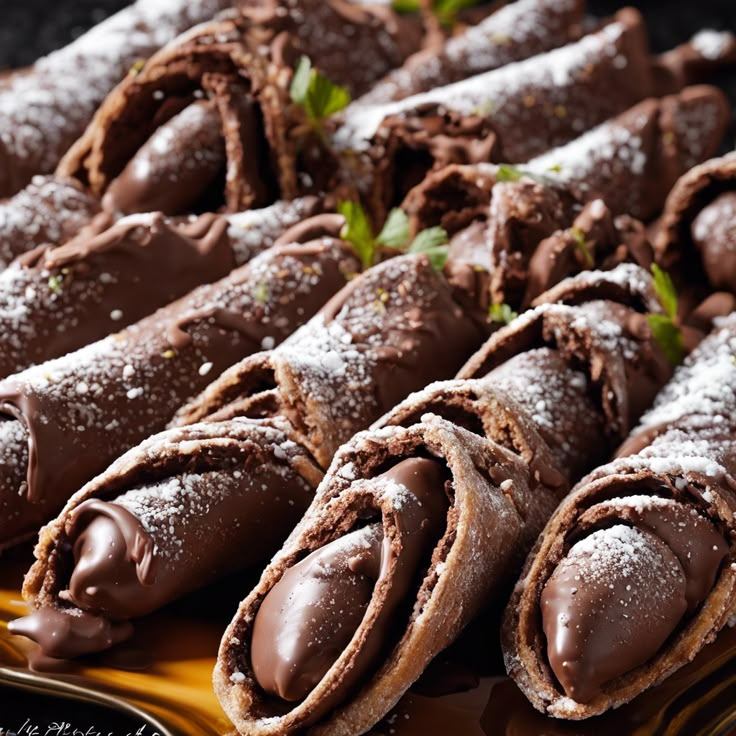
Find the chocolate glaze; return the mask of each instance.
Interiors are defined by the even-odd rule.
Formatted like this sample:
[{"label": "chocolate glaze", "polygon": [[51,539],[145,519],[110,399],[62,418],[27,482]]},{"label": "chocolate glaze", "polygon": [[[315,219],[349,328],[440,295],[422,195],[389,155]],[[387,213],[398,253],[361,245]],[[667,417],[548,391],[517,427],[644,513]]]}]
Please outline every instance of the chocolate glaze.
[{"label": "chocolate glaze", "polygon": [[[263,445],[256,447],[247,441],[231,450],[219,449],[214,468],[200,472],[186,471],[139,485],[133,484],[109,501],[93,498],[84,501],[66,517],[64,538],[59,540],[57,551],[60,557],[48,573],[50,584],[59,588],[52,605],[46,597],[40,605],[41,612],[64,605],[100,619],[100,628],[81,646],[74,632],[62,625],[68,617],[50,617],[44,630],[23,621],[16,623],[17,631],[37,641],[47,655],[73,657],[110,647],[106,634],[116,623],[146,615],[188,592],[212,583],[217,578],[252,566],[270,556],[282,542],[312,498],[313,486],[284,461],[290,456],[277,451],[270,434],[254,435]],[[156,441],[148,449],[148,457],[157,457]],[[31,614],[32,622],[47,614]],[[221,430],[224,438],[230,425],[225,424]],[[251,424],[251,433],[258,433],[259,427]],[[238,453],[246,453],[240,463]],[[190,460],[188,465],[205,460]],[[166,433],[158,442],[166,442]]]},{"label": "chocolate glaze", "polygon": [[[577,543],[554,571],[542,593],[541,606],[549,663],[568,696],[581,703],[590,702],[608,681],[626,673],[649,660],[676,629],[686,613],[692,613],[710,592],[721,564],[729,550],[728,544],[712,523],[692,508],[673,500],[649,496],[631,496],[594,505],[580,516],[577,526],[581,531],[604,527]],[[605,543],[595,544],[607,534]]]},{"label": "chocolate glaze", "polygon": [[113,212],[124,213],[159,211],[169,215],[183,214],[191,211],[225,166],[225,148],[220,117],[213,102],[200,101],[190,105],[159,127],[151,137],[130,160],[123,170],[110,184],[102,200],[104,208]]},{"label": "chocolate glaze", "polygon": [[686,575],[686,596],[689,612],[693,611],[705,598],[712,588],[721,563],[728,552],[728,544],[713,524],[695,509],[673,500],[640,496],[629,496],[611,503],[604,502],[593,506],[581,515],[578,524],[584,528],[594,525],[598,526],[618,520],[633,524],[639,528],[651,531],[667,544],[678,559]]},{"label": "chocolate glaze", "polygon": [[699,212],[692,222],[691,231],[693,242],[701,253],[702,263],[710,284],[715,289],[724,289],[736,293],[736,191],[728,191],[721,194]]},{"label": "chocolate glaze", "polygon": [[648,661],[661,647],[678,624],[687,609],[685,574],[677,558],[667,545],[651,532],[622,525],[595,532],[574,545],[546,583],[540,599],[543,629],[547,640],[547,657],[552,670],[568,696],[578,702],[586,703],[593,699],[605,683]]},{"label": "chocolate glaze", "polygon": [[106,649],[128,638],[132,632],[132,626],[127,622],[115,622],[88,613],[66,612],[61,609],[49,607],[37,610],[25,617],[9,622],[8,629],[12,634],[27,637],[37,642],[47,656],[63,659],[70,658]]},{"label": "chocolate glaze", "polygon": [[[394,620],[409,602],[411,589],[420,568],[441,533],[446,516],[445,470],[437,461],[410,457],[369,482],[381,485],[386,483],[397,484],[416,497],[421,504],[405,514],[397,512],[397,531],[401,544],[398,552],[379,524],[371,524],[334,541],[313,553],[287,571],[265,598],[256,616],[251,645],[251,661],[258,684],[272,695],[291,701],[303,699],[326,674],[353,638],[370,603],[374,586],[387,577],[391,579],[391,586],[376,620],[363,638],[359,654],[330,695],[321,702],[310,717],[312,723],[340,703],[374,665],[391,641]],[[320,655],[315,657],[315,646],[319,647]]]},{"label": "chocolate glaze", "polygon": [[[0,401],[5,415],[16,419],[28,430],[28,466],[19,472],[28,479],[2,498],[7,513],[0,517],[0,543],[38,527],[39,523],[55,515],[68,496],[104,468],[119,454],[165,426],[179,405],[231,365],[261,348],[264,341],[278,343],[316,312],[323,303],[345,283],[345,273],[359,271],[359,265],[351,250],[338,241],[325,240],[310,244],[289,246],[270,250],[215,284],[204,286],[118,334],[0,382]],[[20,456],[14,459],[12,478],[24,465]],[[84,412],[78,412],[80,397],[84,397]]]},{"label": "chocolate glaze", "polygon": [[144,317],[202,284],[224,277],[235,265],[234,253],[226,233],[228,222],[212,215],[203,216],[193,223],[176,225],[166,222],[161,214],[133,216],[122,220],[99,233],[85,232],[59,248],[39,248],[23,256],[0,277],[0,375],[5,376],[77,349]]}]

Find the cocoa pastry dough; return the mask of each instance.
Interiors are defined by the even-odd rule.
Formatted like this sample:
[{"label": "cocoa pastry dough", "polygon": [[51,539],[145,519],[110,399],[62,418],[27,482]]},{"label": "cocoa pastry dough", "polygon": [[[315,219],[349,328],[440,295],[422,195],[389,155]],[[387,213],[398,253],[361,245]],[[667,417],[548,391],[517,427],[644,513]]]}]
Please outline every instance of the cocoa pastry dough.
[{"label": "cocoa pastry dough", "polygon": [[216,281],[270,246],[294,223],[318,210],[319,202],[314,198],[304,198],[225,218],[208,215],[186,222],[167,221],[160,213],[128,216],[109,226],[108,218],[101,217],[66,244],[57,248],[41,246],[19,258],[0,274],[0,377],[5,377],[28,367],[68,353],[133,323],[203,284]]},{"label": "cocoa pastry dough", "polygon": [[713,159],[694,167],[679,179],[668,196],[655,242],[658,257],[666,267],[676,272],[683,272],[693,277],[701,276],[712,288],[736,292],[736,207],[734,203],[736,188],[736,153],[730,153],[722,157]]},{"label": "cocoa pastry dough", "polygon": [[280,342],[304,322],[344,285],[346,276],[361,269],[352,249],[341,241],[327,238],[307,244],[272,248],[218,282],[201,287],[123,331],[57,359],[36,366],[0,382],[0,444],[3,448],[0,475],[0,547],[32,532],[57,512],[72,493],[103,470],[113,459],[154,432],[162,430],[178,407],[226,369],[246,356]]},{"label": "cocoa pastry dough", "polygon": [[67,149],[83,132],[99,104],[136,63],[140,63],[179,34],[197,24],[211,19],[218,12],[233,5],[230,0],[140,0],[101,23],[64,48],[41,59],[21,73],[12,74],[0,80],[0,108],[3,112],[3,121],[0,127],[0,199],[10,196],[28,184],[34,175],[51,173]]},{"label": "cocoa pastry dough", "polygon": [[686,360],[614,460],[589,474],[559,507],[537,542],[506,611],[503,632],[504,653],[509,672],[536,708],[558,718],[583,719],[619,706],[669,676],[711,642],[733,614],[736,597],[736,568],[733,427],[736,407],[734,353],[736,346],[736,321],[732,313]]},{"label": "cocoa pastry dough", "polygon": [[553,49],[575,39],[580,32],[580,24],[583,19],[584,4],[583,0],[517,0],[496,10],[476,24],[472,25],[439,44],[435,44],[410,56],[399,68],[390,72],[357,101],[361,104],[368,105],[401,99],[459,81],[465,78],[507,65]]},{"label": "cocoa pastry dough", "polygon": [[461,308],[444,276],[433,269],[426,255],[403,255],[378,265],[346,286],[311,321],[276,349],[251,357],[227,371],[192,402],[179,411],[174,422],[183,423],[240,416],[285,416],[294,427],[294,436],[326,468],[338,447],[356,432],[366,427],[413,391],[439,378],[452,376],[486,338],[489,328],[484,314]]},{"label": "cocoa pastry dough", "polygon": [[[106,206],[112,211],[138,211],[152,195],[169,215],[221,208],[233,212],[319,191],[327,167],[322,157],[317,161],[308,160],[315,148],[303,111],[291,102],[289,87],[299,56],[306,55],[331,81],[348,86],[353,94],[359,94],[420,46],[422,27],[417,16],[398,17],[389,7],[350,4],[344,0],[270,0],[244,5],[239,11],[183,34],[152,57],[138,73],[127,78],[106,99],[85,132],[64,157],[57,171],[81,178],[97,196],[107,192]],[[169,191],[161,195],[155,181],[167,181]]]},{"label": "cocoa pastry dough", "polygon": [[149,613],[183,594],[199,588],[224,575],[251,567],[267,559],[280,545],[308,505],[322,474],[307,453],[288,438],[288,428],[278,421],[236,420],[198,425],[157,434],[118,459],[107,470],[74,495],[57,519],[42,530],[35,552],[38,560],[27,575],[23,593],[36,610],[11,624],[11,632],[36,638],[47,655],[67,658],[102,650],[127,637],[132,630],[129,620]]},{"label": "cocoa pastry dough", "polygon": [[359,99],[339,116],[333,141],[351,182],[355,181],[379,214],[402,200],[412,186],[422,181],[428,170],[450,164],[470,164],[484,162],[523,162],[566,143],[645,98],[678,92],[694,75],[656,74],[661,61],[649,54],[646,30],[641,15],[632,8],[625,8],[599,30],[561,48],[392,103],[366,106]]},{"label": "cocoa pastry dough", "polygon": [[0,268],[4,268],[17,257],[43,245],[61,245],[90,223],[101,210],[98,198],[91,196],[75,179],[37,176],[22,190],[7,200],[0,202]]},{"label": "cocoa pastry dough", "polygon": [[[672,372],[648,331],[633,328],[649,309],[659,310],[648,271],[625,264],[609,273],[595,272],[567,280],[541,300],[546,302],[493,335],[481,356],[482,378],[441,382],[411,396],[368,431],[360,433],[338,451],[308,511],[240,607],[223,638],[214,677],[215,691],[232,722],[242,734],[362,734],[388,712],[434,658],[485,605],[500,598],[537,534],[572,482],[625,431],[626,400],[613,409],[605,404],[608,394],[631,390],[647,374],[661,386]],[[607,377],[601,374],[602,358],[620,363]],[[417,517],[424,519],[426,539],[413,536]],[[429,467],[409,473],[407,462],[429,463]],[[318,647],[319,657],[308,657],[310,643]],[[475,360],[460,375],[474,375]]]},{"label": "cocoa pastry dough", "polygon": [[[726,131],[730,115],[727,101],[720,90],[709,86],[692,86],[675,95],[646,100],[567,144],[540,156],[518,167],[518,173],[525,173],[567,192],[581,203],[601,198],[614,215],[626,214],[645,219],[657,214],[678,177],[715,153]],[[409,213],[414,230],[441,223],[450,233],[483,215],[490,200],[488,196],[498,175],[498,168],[488,164],[452,165],[431,174],[408,194],[402,206]]]}]

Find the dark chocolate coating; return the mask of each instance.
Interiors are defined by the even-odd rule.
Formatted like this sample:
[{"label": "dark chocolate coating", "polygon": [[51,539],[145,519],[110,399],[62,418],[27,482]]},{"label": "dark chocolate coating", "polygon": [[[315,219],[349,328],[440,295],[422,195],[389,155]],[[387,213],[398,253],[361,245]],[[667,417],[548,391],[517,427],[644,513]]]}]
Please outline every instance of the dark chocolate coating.
[{"label": "dark chocolate coating", "polygon": [[437,461],[410,457],[370,482],[396,484],[421,501],[421,513],[408,514],[398,522],[401,545],[398,555],[379,524],[374,524],[352,532],[316,551],[287,571],[265,598],[256,615],[251,646],[251,657],[254,673],[259,684],[267,692],[289,701],[305,698],[330,669],[353,638],[370,603],[374,585],[387,577],[391,577],[391,588],[377,619],[365,638],[355,663],[319,709],[322,713],[338,704],[371,667],[390,641],[393,619],[410,599],[411,588],[420,566],[436,541],[444,523],[445,513],[444,491],[445,471]]},{"label": "dark chocolate coating", "polygon": [[589,702],[605,683],[648,661],[661,647],[678,624],[687,609],[685,574],[676,556],[660,539],[650,532],[622,525],[617,525],[594,533],[571,548],[567,556],[558,566],[543,589],[540,603],[549,663],[566,694],[577,702]]},{"label": "dark chocolate coating", "polygon": [[127,214],[139,212],[159,211],[169,215],[184,214],[192,210],[225,167],[226,158],[221,119],[213,102],[198,101],[190,105],[158,128],[127,164],[121,173],[112,181],[103,198],[103,207],[109,211]]},{"label": "dark chocolate coating", "polygon": [[[268,344],[279,342],[317,311],[321,305],[345,283],[345,274],[360,269],[350,249],[338,241],[325,240],[310,244],[281,247],[265,253],[218,282],[200,288],[118,334],[0,382],[2,412],[27,426],[29,452],[26,472],[21,456],[14,456],[8,482],[2,478],[4,514],[0,519],[0,545],[34,529],[58,512],[71,493],[104,469],[112,460],[153,433],[162,430],[180,404],[231,365]],[[24,474],[28,485],[8,490]],[[82,396],[84,412],[77,411]]]},{"label": "dark chocolate coating", "polygon": [[37,642],[47,656],[63,659],[75,657],[106,649],[128,638],[133,631],[129,622],[116,623],[92,614],[75,612],[70,614],[55,608],[44,608],[35,611],[27,616],[10,622],[7,627],[12,634],[27,637]]},{"label": "dark chocolate coating", "polygon": [[736,291],[736,191],[726,191],[702,209],[692,222],[691,233],[693,241],[701,254],[704,269],[712,289],[724,289],[732,292]]},{"label": "dark chocolate coating", "polygon": [[378,523],[352,532],[314,552],[298,564],[288,570],[264,600],[255,619],[251,649],[251,661],[258,684],[267,692],[290,702],[302,700],[318,683],[346,648],[358,627],[369,604],[381,566],[383,531]]}]

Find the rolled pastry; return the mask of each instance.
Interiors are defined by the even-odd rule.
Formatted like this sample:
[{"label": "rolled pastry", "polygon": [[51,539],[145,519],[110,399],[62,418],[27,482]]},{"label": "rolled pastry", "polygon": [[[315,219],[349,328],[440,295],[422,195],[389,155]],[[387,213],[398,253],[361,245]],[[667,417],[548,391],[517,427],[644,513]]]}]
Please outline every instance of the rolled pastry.
[{"label": "rolled pastry", "polygon": [[654,71],[659,61],[649,55],[645,25],[638,12],[630,8],[619,11],[611,22],[576,42],[534,57],[396,102],[367,107],[358,100],[341,113],[334,143],[352,182],[357,176],[359,187],[368,195],[377,211],[400,202],[412,186],[421,181],[428,170],[450,164],[470,164],[484,162],[523,162],[564,144],[646,98],[678,92],[689,79],[666,81]]},{"label": "rolled pastry", "polygon": [[[573,304],[545,304],[494,335],[487,356],[496,355],[497,363],[484,378],[440,383],[411,397],[371,430],[359,434],[339,450],[308,511],[240,607],[223,638],[214,677],[215,690],[229,717],[242,734],[363,734],[392,707],[438,653],[455,639],[465,625],[490,601],[497,602],[539,530],[568,489],[591,444],[609,446],[622,424],[609,418],[596,394],[621,379],[597,375],[601,351],[651,372],[664,382],[670,372],[650,335],[629,333],[629,324],[655,304],[649,273],[639,268],[639,278],[628,283],[619,272],[569,280],[549,299],[568,298]],[[604,296],[617,292],[621,300],[574,302],[596,293],[596,283]],[[546,313],[551,321],[546,329],[541,323]]]},{"label": "rolled pastry", "polygon": [[25,186],[34,175],[51,173],[67,149],[83,132],[98,106],[109,92],[137,62],[144,60],[179,34],[198,23],[209,20],[218,12],[234,4],[230,0],[140,0],[101,23],[67,46],[41,59],[28,69],[0,80],[0,108],[4,113],[0,128],[0,199],[10,196]]},{"label": "rolled pastry", "polygon": [[0,547],[28,534],[58,512],[70,495],[126,450],[165,426],[178,407],[226,369],[246,356],[280,342],[315,313],[345,283],[346,275],[361,269],[352,249],[341,241],[327,238],[307,244],[272,248],[218,282],[201,287],[128,328],[60,358],[36,366],[0,382],[0,428],[3,464],[0,473]]},{"label": "rolled pastry", "polygon": [[560,506],[536,543],[506,611],[503,633],[505,659],[509,672],[536,708],[558,718],[585,719],[623,704],[669,676],[711,642],[733,614],[736,601],[735,488],[733,476],[734,438],[736,321],[732,314],[693,352],[662,392],[614,461],[590,473]]},{"label": "rolled pastry", "polygon": [[107,97],[87,129],[62,160],[58,172],[81,178],[97,196],[106,194],[105,205],[111,211],[126,213],[151,210],[150,201],[169,215],[221,208],[234,212],[319,190],[325,161],[295,163],[304,146],[304,114],[290,101],[289,86],[300,55],[306,55],[334,82],[346,85],[357,95],[418,47],[422,30],[416,18],[399,18],[390,8],[351,4],[342,0],[290,0],[286,3],[268,0],[187,32],[152,57],[135,76],[130,76]]},{"label": "rolled pastry", "polygon": [[517,0],[495,11],[478,23],[451,37],[438,47],[433,46],[410,56],[402,66],[390,72],[368,92],[359,98],[359,104],[368,105],[397,100],[453,83],[468,77],[498,68],[556,48],[574,39],[580,32],[580,24],[583,18],[584,4],[583,0]]},{"label": "rolled pastry", "polygon": [[[677,178],[697,163],[707,159],[715,153],[725,133],[729,118],[728,105],[721,91],[708,85],[685,88],[681,93],[659,99],[648,99],[567,144],[531,160],[517,169],[519,173],[527,173],[566,190],[581,203],[602,198],[614,215],[627,214],[647,220],[658,213]],[[498,169],[487,163],[468,166],[449,166],[428,176],[425,181],[410,192],[402,206],[410,215],[415,228],[441,224],[452,231],[464,203],[468,203],[462,222],[467,225],[468,217],[480,212],[488,201],[486,194],[498,175]]]},{"label": "rolled pastry", "polygon": [[234,366],[208,387],[201,395],[177,413],[176,424],[241,416],[281,416],[287,418],[294,429],[294,437],[308,449],[320,464],[326,467],[339,446],[358,431],[366,427],[413,391],[443,377],[451,377],[482,343],[489,330],[485,315],[464,309],[454,298],[453,292],[443,275],[435,271],[426,256],[409,254],[392,259],[373,268],[346,286],[307,324],[276,349],[256,355]]},{"label": "rolled pastry", "polygon": [[158,434],[124,455],[71,499],[57,519],[43,529],[35,551],[38,560],[26,578],[24,595],[34,603],[35,612],[11,624],[11,632],[36,638],[49,656],[68,658],[105,649],[127,637],[132,629],[129,620],[149,613],[183,594],[205,586],[220,577],[257,565],[275,552],[306,509],[322,474],[307,453],[289,438],[281,422],[234,420],[188,427]]},{"label": "rolled pastry", "polygon": [[203,284],[217,281],[273,244],[291,225],[317,210],[319,203],[313,198],[303,198],[289,203],[279,203],[267,208],[234,215],[227,219],[206,214],[191,222],[170,222],[159,213],[128,216],[98,232],[92,225],[64,245],[57,248],[42,246],[19,258],[0,274],[0,378],[77,349],[139,320]]},{"label": "rolled pastry", "polygon": [[736,153],[732,152],[722,157],[709,160],[691,169],[678,180],[667,199],[655,244],[659,258],[667,268],[694,276],[701,275],[712,288],[736,292],[736,263],[733,258],[736,245]]},{"label": "rolled pastry", "polygon": [[15,258],[43,245],[61,245],[90,223],[101,209],[98,199],[92,196],[74,179],[37,176],[25,188],[9,199],[0,203],[0,268],[4,268]]}]

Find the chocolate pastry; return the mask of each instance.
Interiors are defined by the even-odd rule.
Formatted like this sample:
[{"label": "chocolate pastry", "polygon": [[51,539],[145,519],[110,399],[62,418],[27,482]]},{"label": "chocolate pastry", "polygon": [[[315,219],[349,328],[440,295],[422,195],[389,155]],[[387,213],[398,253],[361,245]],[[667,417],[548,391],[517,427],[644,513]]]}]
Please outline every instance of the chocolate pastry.
[{"label": "chocolate pastry", "polygon": [[[79,178],[114,211],[128,212],[147,209],[150,196],[167,215],[223,209],[234,212],[321,190],[329,167],[321,156],[317,162],[309,158],[315,150],[303,110],[292,103],[289,91],[293,73],[301,55],[307,55],[331,81],[347,86],[353,94],[359,94],[419,47],[422,29],[418,17],[399,17],[388,7],[357,5],[341,0],[267,0],[242,6],[240,11],[187,32],[155,54],[138,73],[127,78],[107,97],[82,137],[71,147],[57,170]],[[167,181],[164,193],[156,184]]]},{"label": "chocolate pastry", "polygon": [[736,408],[734,352],[736,348],[736,320],[732,314],[689,356],[613,461],[586,476],[557,510],[537,542],[506,612],[503,634],[506,663],[510,673],[536,708],[558,718],[585,719],[622,704],[669,676],[711,642],[733,614],[736,597],[736,568],[733,425]]},{"label": "chocolate pastry", "polygon": [[664,80],[653,72],[659,61],[649,55],[644,23],[638,12],[630,8],[618,12],[613,22],[565,47],[393,103],[367,107],[358,100],[340,115],[339,128],[333,138],[338,155],[343,158],[349,181],[358,180],[358,185],[379,214],[402,200],[411,187],[421,182],[428,170],[450,164],[470,164],[482,162],[523,162],[563,144],[643,99],[680,90],[689,78]]},{"label": "chocolate pastry", "polygon": [[[626,400],[612,409],[604,404],[609,393],[632,388],[645,373],[663,383],[671,372],[648,332],[631,329],[648,310],[659,310],[648,272],[625,265],[610,273],[592,273],[570,279],[542,298],[545,303],[492,336],[479,361],[473,361],[460,375],[474,375],[475,364],[482,378],[439,382],[412,396],[376,424],[340,448],[307,513],[241,605],[223,639],[214,676],[215,689],[228,716],[242,734],[361,734],[387,713],[432,660],[485,605],[503,598],[508,582],[547,519],[572,482],[625,431]],[[601,375],[601,358],[619,361],[610,376]]]},{"label": "chocolate pastry", "polygon": [[410,56],[402,66],[392,71],[357,101],[361,104],[370,105],[401,99],[459,81],[465,78],[507,65],[561,46],[579,36],[584,7],[584,0],[517,0],[498,9],[482,20],[439,44],[435,44]]},{"label": "chocolate pastry", "polygon": [[553,181],[568,188],[583,202],[606,192],[605,202],[616,213],[626,212],[642,219],[649,219],[658,213],[677,177],[698,163],[712,156],[718,148],[730,118],[729,106],[722,92],[710,86],[692,86],[684,89],[681,93],[656,100],[646,100],[625,113],[589,132],[559,151],[567,163],[560,163],[558,152],[550,152],[528,162],[526,168],[530,173],[547,176]]},{"label": "chocolate pastry", "polygon": [[[729,118],[728,104],[722,92],[708,85],[685,88],[681,93],[659,99],[646,100],[569,143],[509,171],[507,167],[501,169],[503,178],[519,179],[525,172],[549,186],[566,192],[581,204],[601,198],[615,215],[627,214],[646,219],[657,214],[678,177],[698,162],[706,159],[716,151],[725,133]],[[494,182],[499,177],[499,168],[490,164],[451,165],[430,175],[409,193],[401,207],[410,215],[413,231],[439,224],[452,233],[486,214]]]},{"label": "chocolate pastry", "polygon": [[214,382],[197,398],[179,411],[174,422],[180,424],[241,416],[283,416],[292,424],[294,439],[304,445],[322,466],[327,467],[338,447],[412,392],[435,380],[452,376],[489,334],[485,314],[462,309],[442,274],[436,272],[426,256],[410,254],[394,258],[373,268],[346,286],[306,325],[278,347],[240,362]]},{"label": "chocolate pastry", "polygon": [[289,203],[279,203],[265,209],[236,214],[227,219],[205,214],[193,222],[173,223],[159,213],[129,216],[97,233],[92,225],[65,245],[55,248],[42,246],[16,260],[0,276],[0,378],[82,347],[143,318],[202,284],[216,281],[270,246],[290,225],[318,209],[319,202],[312,198],[303,198]]},{"label": "chocolate pastry", "polygon": [[442,183],[430,190],[431,195],[420,206],[414,219],[420,225],[431,222],[446,205],[440,200],[448,194],[450,207],[462,197],[466,200],[439,219],[455,233],[450,241],[448,279],[464,293],[471,293],[486,304],[505,305],[515,310],[527,308],[537,296],[568,276],[592,268],[609,269],[621,262],[631,261],[649,269],[652,261],[652,251],[643,225],[629,216],[621,215],[616,218],[600,198],[581,206],[563,188],[524,176],[515,181],[495,180],[504,170],[489,165],[480,177],[470,181],[471,167],[456,167],[439,174]]},{"label": "chocolate pastry", "polygon": [[0,268],[5,268],[13,259],[42,245],[61,245],[90,223],[100,211],[100,202],[88,193],[74,179],[37,176],[22,190],[8,200],[0,202]]},{"label": "chocolate pastry", "polygon": [[152,437],[117,460],[111,467],[74,495],[56,520],[44,528],[35,551],[38,559],[27,576],[23,593],[37,610],[10,625],[11,632],[35,638],[48,656],[68,658],[102,650],[127,637],[133,629],[129,620],[150,613],[183,594],[202,587],[220,577],[261,563],[275,552],[304,512],[322,475],[309,456],[288,437],[288,430],[278,421],[235,420],[174,429]]},{"label": "chocolate pastry", "polygon": [[24,371],[0,382],[0,444],[3,448],[0,478],[0,547],[29,534],[58,512],[69,496],[123,452],[164,427],[178,407],[226,369],[244,357],[280,342],[310,317],[345,283],[346,275],[359,271],[359,261],[344,242],[326,238],[308,244],[273,247],[216,283],[199,287],[188,295],[122,331],[72,353]]},{"label": "chocolate pastry", "polygon": [[0,199],[10,196],[28,184],[34,175],[52,172],[67,149],[83,132],[98,106],[117,83],[134,67],[176,36],[196,24],[212,19],[217,12],[232,6],[231,0],[176,0],[169,2],[139,1],[96,26],[68,46],[41,59],[21,73],[12,74],[0,80],[0,108],[3,112],[3,122],[0,128]]},{"label": "chocolate pastry", "polygon": [[695,279],[699,276],[713,288],[736,292],[736,262],[734,255],[736,244],[736,152],[707,161],[690,170],[679,179],[668,196],[660,226],[655,241],[658,257],[668,269],[687,274],[689,279]]}]

